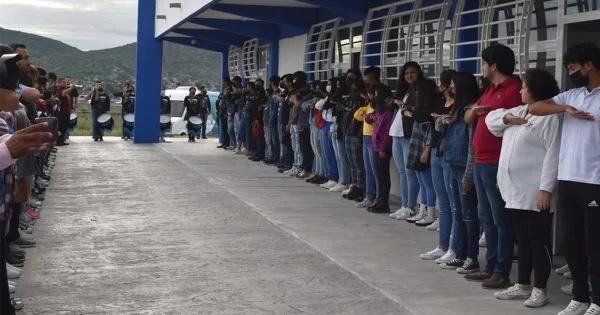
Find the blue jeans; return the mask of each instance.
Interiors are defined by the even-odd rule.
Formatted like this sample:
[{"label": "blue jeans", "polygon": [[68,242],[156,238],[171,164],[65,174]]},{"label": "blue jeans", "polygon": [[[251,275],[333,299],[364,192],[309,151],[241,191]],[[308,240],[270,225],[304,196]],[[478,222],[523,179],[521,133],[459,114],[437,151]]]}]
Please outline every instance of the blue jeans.
[{"label": "blue jeans", "polygon": [[322,153],[321,137],[321,133],[317,126],[314,123],[310,128],[310,141],[315,157],[313,167],[313,174],[320,175],[324,175],[326,174],[324,166],[324,159]]},{"label": "blue jeans", "polygon": [[429,207],[435,207],[436,201],[436,195],[433,183],[432,175],[431,174],[432,172],[431,167],[423,171],[415,171],[416,175],[421,191],[421,205],[426,205]]},{"label": "blue jeans", "polygon": [[206,136],[207,132],[207,127],[208,113],[201,113],[199,116],[202,122],[201,125],[201,134],[204,138]]},{"label": "blue jeans", "polygon": [[300,143],[300,134],[297,125],[292,125],[291,128],[292,148],[294,155],[294,167],[295,165],[297,170],[303,170],[303,155]]},{"label": "blue jeans", "polygon": [[328,174],[328,178],[333,181],[337,182],[340,180],[339,171],[335,150],[335,146],[337,145],[335,138],[335,134],[332,135],[333,139],[330,136],[330,130],[332,123],[330,122],[325,122],[325,127],[321,130],[323,141],[324,151],[324,155],[326,163]]},{"label": "blue jeans", "polygon": [[416,207],[417,199],[419,192],[419,184],[414,170],[408,169],[407,170],[405,160],[407,162],[410,143],[410,140],[402,137],[393,137],[392,155],[400,174],[400,180],[402,203],[402,207]]},{"label": "blue jeans", "polygon": [[348,158],[346,154],[345,148],[345,144],[344,140],[337,140],[336,138],[334,145],[335,152],[336,154],[336,158],[339,170],[340,179],[340,183],[345,184],[350,184],[349,163]]},{"label": "blue jeans", "polygon": [[280,161],[280,146],[279,131],[277,127],[270,127],[270,141],[272,157],[273,161]]},{"label": "blue jeans", "polygon": [[445,248],[449,248],[451,229],[452,231],[452,214],[450,196],[449,198],[450,190],[449,184],[450,182],[451,172],[449,164],[445,163],[441,157],[437,157],[437,149],[434,149],[431,154],[431,169],[434,188],[438,200],[439,214],[439,245]]},{"label": "blue jeans", "polygon": [[292,150],[291,143],[287,142],[286,137],[285,125],[279,125],[279,133],[280,147],[280,151],[281,163],[284,165],[292,165],[294,159],[294,155]]},{"label": "blue jeans", "polygon": [[373,198],[377,199],[380,197],[381,191],[380,179],[378,175],[378,163],[378,158],[373,146],[372,136],[363,136],[363,157],[365,170],[366,180],[366,194],[368,198]]},{"label": "blue jeans", "polygon": [[484,229],[487,247],[486,258],[486,272],[498,274],[504,276],[510,275],[512,264],[514,247],[513,240],[513,229],[511,213],[505,209],[505,204],[499,191],[496,186],[497,182],[498,165],[490,164],[481,164],[477,163],[475,167],[475,183],[479,205],[479,214],[484,220]]},{"label": "blue jeans", "polygon": [[473,188],[468,193],[464,193],[463,188],[463,179],[466,168],[462,166],[451,165],[450,167],[451,173],[450,183],[450,194],[453,205],[452,210],[453,219],[452,242],[451,247],[455,252],[458,258],[462,260],[469,258],[477,260],[479,249],[478,243],[479,237],[479,227],[477,207],[477,194]]}]

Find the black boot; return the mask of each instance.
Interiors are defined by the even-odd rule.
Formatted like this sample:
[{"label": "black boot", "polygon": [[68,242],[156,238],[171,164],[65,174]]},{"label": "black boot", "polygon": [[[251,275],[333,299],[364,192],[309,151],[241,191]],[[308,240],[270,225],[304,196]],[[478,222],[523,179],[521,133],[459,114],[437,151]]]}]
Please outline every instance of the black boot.
[{"label": "black boot", "polygon": [[386,200],[377,200],[371,207],[367,208],[367,211],[373,213],[390,213],[390,211],[389,202]]},{"label": "black boot", "polygon": [[346,195],[342,195],[342,197],[346,199],[353,200],[356,198],[359,193],[359,189],[360,190],[357,186],[352,186],[349,193]]}]

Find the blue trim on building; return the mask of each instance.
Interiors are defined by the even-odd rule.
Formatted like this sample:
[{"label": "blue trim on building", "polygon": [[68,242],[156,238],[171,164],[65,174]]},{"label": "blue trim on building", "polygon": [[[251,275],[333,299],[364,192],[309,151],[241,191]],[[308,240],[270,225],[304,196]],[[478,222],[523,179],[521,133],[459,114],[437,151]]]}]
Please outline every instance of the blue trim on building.
[{"label": "blue trim on building", "polygon": [[[183,19],[179,22],[175,24],[160,34],[158,37],[162,37],[174,30],[178,28],[182,25],[186,23],[193,18],[207,10],[211,9],[214,5],[221,1],[222,0],[211,0],[211,1],[191,14],[188,18]],[[153,6],[156,6],[155,3],[152,3]],[[147,4],[148,6],[147,2],[143,2]]]},{"label": "blue trim on building", "polygon": [[192,37],[200,41],[210,41],[230,45],[238,46],[242,46],[244,42],[252,38],[241,35],[220,30],[210,30],[188,29],[177,29],[172,32]]},{"label": "blue trim on building", "polygon": [[136,68],[136,83],[138,91],[145,91],[136,96],[136,103],[134,139],[134,143],[158,143],[160,135],[160,122],[161,106],[160,95],[162,84],[162,75],[163,41],[155,37],[156,7],[139,0],[138,7],[137,37]]},{"label": "blue trim on building", "polygon": [[[462,45],[457,48],[457,58],[466,58],[477,57],[479,54],[479,48],[477,44],[473,44],[469,45]],[[479,40],[479,28],[471,28],[469,29],[461,30],[459,33],[459,42],[471,42]],[[457,66],[457,71],[465,71],[474,73],[478,73],[477,61],[460,61]],[[461,27],[479,24],[479,18],[477,14],[466,14],[461,17]],[[479,5],[478,1],[466,1],[465,4],[464,11],[469,11],[478,9]],[[453,0],[453,7],[457,5],[458,0]]]},{"label": "blue trim on building", "polygon": [[269,77],[265,79],[268,79],[272,76],[279,75],[279,67],[278,69],[279,61],[279,41],[273,41],[269,43],[269,55],[268,76]]}]

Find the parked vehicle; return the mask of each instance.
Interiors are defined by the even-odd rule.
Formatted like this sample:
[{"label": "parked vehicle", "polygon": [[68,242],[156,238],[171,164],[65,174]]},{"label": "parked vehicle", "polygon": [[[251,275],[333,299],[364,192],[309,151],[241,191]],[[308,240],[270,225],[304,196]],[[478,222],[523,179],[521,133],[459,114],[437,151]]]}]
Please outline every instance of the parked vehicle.
[{"label": "parked vehicle", "polygon": [[[165,95],[171,98],[171,132],[167,133],[167,135],[187,135],[187,121],[182,118],[186,115],[186,110],[183,104],[185,97],[189,95],[189,86],[181,86],[174,89],[165,91]],[[220,93],[218,92],[209,91],[208,94],[211,104],[211,112],[207,120],[207,134],[218,134],[218,130],[215,119],[216,115],[216,102]],[[196,94],[200,94],[200,90],[197,90]]]}]

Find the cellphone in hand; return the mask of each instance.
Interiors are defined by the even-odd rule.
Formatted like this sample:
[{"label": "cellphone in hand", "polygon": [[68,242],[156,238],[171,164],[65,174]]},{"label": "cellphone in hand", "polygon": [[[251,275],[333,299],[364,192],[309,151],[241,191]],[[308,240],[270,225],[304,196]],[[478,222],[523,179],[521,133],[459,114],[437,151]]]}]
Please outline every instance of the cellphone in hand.
[{"label": "cellphone in hand", "polygon": [[41,132],[45,132],[52,133],[52,138],[43,140],[42,143],[47,143],[56,142],[58,138],[59,128],[58,123],[58,119],[55,117],[41,117],[35,119],[34,124],[48,123],[48,126],[41,130],[39,131]]}]

